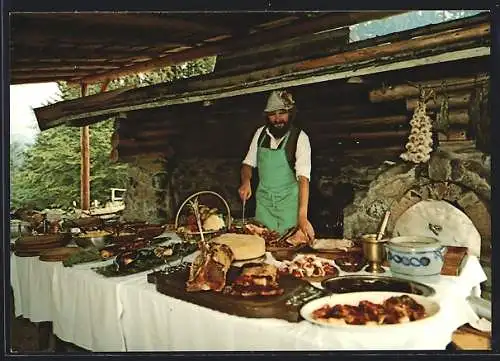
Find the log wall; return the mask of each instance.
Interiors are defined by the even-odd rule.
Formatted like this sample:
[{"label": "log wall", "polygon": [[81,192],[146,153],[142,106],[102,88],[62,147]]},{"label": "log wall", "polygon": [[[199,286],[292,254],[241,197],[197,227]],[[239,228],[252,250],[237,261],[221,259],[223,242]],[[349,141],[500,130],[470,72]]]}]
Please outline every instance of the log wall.
[{"label": "log wall", "polygon": [[[417,104],[419,88],[434,90],[435,94],[427,103],[428,113],[435,123],[436,136],[444,147],[447,141],[470,141],[475,139],[474,127],[470,120],[471,109],[476,109],[473,94],[480,88],[488,84],[487,62],[474,61],[473,66],[466,62],[453,64],[454,73],[447,70],[442,78],[436,77],[443,65],[427,66],[419,69],[388,73],[384,78],[382,73],[372,77],[364,77],[362,84],[350,84],[344,80],[330,81],[291,89],[297,104],[296,123],[304,129],[310,137],[313,154],[317,159],[343,156],[348,163],[351,157],[363,157],[376,162],[382,158],[395,161],[403,150],[409,131],[409,121]],[[254,130],[264,123],[263,111],[268,93],[258,93],[206,102],[127,112],[116,123],[116,130],[111,141],[113,146],[111,159],[125,161],[135,155],[165,156],[169,158],[175,156],[186,158],[202,156],[216,158],[243,159]],[[444,118],[440,108],[443,100],[448,100],[448,110]]]}]

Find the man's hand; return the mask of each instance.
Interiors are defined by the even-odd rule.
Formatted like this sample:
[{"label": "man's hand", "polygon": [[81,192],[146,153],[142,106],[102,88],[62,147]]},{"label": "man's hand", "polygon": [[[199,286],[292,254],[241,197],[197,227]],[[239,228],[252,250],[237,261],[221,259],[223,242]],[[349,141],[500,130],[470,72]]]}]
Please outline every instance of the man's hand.
[{"label": "man's hand", "polygon": [[238,190],[240,198],[242,201],[243,202],[247,200],[251,197],[252,193],[251,186],[250,182],[244,182],[239,188],[239,190]]},{"label": "man's hand", "polygon": [[298,224],[299,229],[307,236],[309,244],[310,242],[311,244],[315,237],[315,234],[314,229],[312,225],[306,217],[299,217]]}]

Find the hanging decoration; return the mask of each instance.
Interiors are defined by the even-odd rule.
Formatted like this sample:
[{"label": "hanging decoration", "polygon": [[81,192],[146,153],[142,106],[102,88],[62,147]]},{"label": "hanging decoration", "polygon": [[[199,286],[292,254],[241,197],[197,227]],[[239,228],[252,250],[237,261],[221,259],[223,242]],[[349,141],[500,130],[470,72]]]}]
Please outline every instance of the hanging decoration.
[{"label": "hanging decoration", "polygon": [[432,139],[432,121],[426,112],[426,103],[434,93],[433,89],[426,92],[419,86],[420,90],[420,98],[410,121],[410,134],[408,137],[408,141],[405,147],[406,151],[399,156],[405,161],[412,162],[417,164],[427,162],[430,158],[430,154],[432,151],[433,140]]}]

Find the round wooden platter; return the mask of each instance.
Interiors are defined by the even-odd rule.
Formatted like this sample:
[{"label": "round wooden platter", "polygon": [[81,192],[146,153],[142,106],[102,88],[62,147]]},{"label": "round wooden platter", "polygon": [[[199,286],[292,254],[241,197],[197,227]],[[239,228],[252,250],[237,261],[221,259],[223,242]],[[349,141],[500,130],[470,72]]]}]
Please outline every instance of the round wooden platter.
[{"label": "round wooden platter", "polygon": [[70,238],[67,234],[48,234],[44,235],[28,236],[23,236],[17,239],[15,243],[15,248],[18,250],[28,251],[33,250],[33,251],[43,249],[58,247],[63,246],[69,242]]},{"label": "round wooden platter", "polygon": [[51,249],[41,252],[39,257],[40,261],[53,262],[63,261],[72,255],[81,251],[83,249],[79,247],[60,247]]},{"label": "round wooden platter", "polygon": [[41,244],[20,244],[16,243],[15,245],[15,249],[17,250],[30,251],[43,250],[60,247],[65,246],[67,242],[57,241],[54,242]]},{"label": "round wooden platter", "polygon": [[17,250],[14,252],[16,256],[21,257],[32,257],[39,256],[41,251],[39,250],[32,251],[34,250],[29,251]]}]

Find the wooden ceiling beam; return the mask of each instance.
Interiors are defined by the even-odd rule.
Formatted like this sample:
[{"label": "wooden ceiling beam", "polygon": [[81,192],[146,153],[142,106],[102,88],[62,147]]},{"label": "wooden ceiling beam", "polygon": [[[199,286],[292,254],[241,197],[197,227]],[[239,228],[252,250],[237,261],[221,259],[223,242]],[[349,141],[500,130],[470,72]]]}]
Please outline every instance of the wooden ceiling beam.
[{"label": "wooden ceiling beam", "polygon": [[36,72],[30,72],[25,74],[21,74],[11,73],[11,77],[15,76],[18,79],[25,78],[23,79],[32,78],[45,78],[49,75],[53,77],[53,81],[59,77],[69,78],[73,78],[76,76],[81,76],[79,77],[86,76],[92,73],[89,71],[83,71],[79,72],[71,71],[62,71],[56,70],[58,71]]},{"label": "wooden ceiling beam", "polygon": [[312,20],[302,21],[292,25],[260,32],[244,37],[235,39],[231,38],[220,42],[190,49],[182,52],[151,60],[151,61],[122,69],[92,75],[82,80],[89,83],[101,80],[105,78],[111,79],[132,73],[150,71],[165,66],[183,62],[190,60],[216,55],[224,51],[232,51],[246,48],[266,43],[274,42],[308,33],[312,33],[346,26],[369,20],[381,18],[406,12],[406,11],[373,11],[369,12],[347,13],[343,16],[337,13],[320,16]]},{"label": "wooden ceiling beam", "polygon": [[230,15],[222,13],[215,13],[195,14],[195,15],[187,13],[183,14],[175,14],[175,18],[190,21],[195,17],[196,21],[198,25],[206,28],[221,27],[225,28],[227,34],[243,35],[265,29],[266,27],[271,27],[273,23],[277,26],[283,26],[287,22],[292,22],[297,19],[304,17],[305,12],[300,14],[294,13],[291,17],[291,13],[249,12],[244,12],[240,13],[231,13]]},{"label": "wooden ceiling beam", "polygon": [[122,63],[125,64],[134,61],[134,58],[128,59],[116,59],[112,61],[105,57],[97,58],[68,58],[64,57],[60,58],[46,58],[42,59],[28,58],[17,58],[11,57],[12,61],[15,62],[16,67],[20,67],[32,65],[43,65],[47,66],[54,65],[86,65],[97,65],[118,64]]},{"label": "wooden ceiling beam", "polygon": [[[106,49],[85,50],[77,48],[71,49],[60,49],[50,47],[46,48],[28,48],[18,49],[11,52],[11,63],[14,67],[19,64],[31,62],[36,63],[53,62],[51,63],[62,62],[74,63],[89,62],[105,62],[122,63],[126,64],[131,62],[148,60],[158,56],[158,52],[154,52],[149,50],[132,51],[121,51]],[[40,58],[35,55],[40,53]]]},{"label": "wooden ceiling beam", "polygon": [[11,70],[11,74],[16,74],[29,73],[34,71],[39,72],[51,72],[88,70],[96,70],[117,69],[120,67],[117,65],[103,64],[84,64],[76,65],[67,63],[65,64],[55,64],[51,66],[46,64],[31,64],[24,67],[17,67]]},{"label": "wooden ceiling beam", "polygon": [[[166,39],[165,33],[138,33],[133,30],[124,29],[120,30],[107,28],[87,30],[83,29],[72,29],[68,32],[65,32],[61,29],[55,29],[51,27],[43,31],[36,31],[36,29],[25,28],[21,31],[12,31],[11,43],[14,48],[19,44],[36,46],[53,45],[55,40],[57,45],[78,46],[85,46],[89,45],[102,46],[107,44],[115,46],[122,46],[126,47],[141,46],[169,48],[174,48],[184,46],[191,46],[211,36],[203,36],[199,39],[187,38],[182,42],[177,42]],[[179,40],[183,34],[179,34]]]},{"label": "wooden ceiling beam", "polygon": [[[480,56],[489,55],[489,48],[482,45],[489,36],[490,24],[486,23],[465,27],[456,28],[453,23],[448,25],[450,29],[433,34],[433,27],[427,28],[427,34],[423,35],[419,29],[408,31],[419,35],[409,40],[397,41],[399,34],[394,34],[349,45],[344,53],[337,54],[319,59],[307,60],[286,65],[235,76],[218,78],[216,74],[198,79],[190,79],[170,85],[162,84],[132,92],[128,98],[126,94],[107,92],[106,98],[97,96],[67,101],[50,106],[34,109],[41,129],[46,129],[58,123],[75,119],[93,117],[127,111],[209,100],[277,89],[283,87],[291,87],[393,70]],[[386,44],[381,44],[382,39],[396,39]],[[474,38],[479,47],[473,48],[471,42]]]},{"label": "wooden ceiling beam", "polygon": [[[77,14],[72,17],[59,18],[55,15],[46,17],[40,16],[28,19],[22,16],[18,18],[13,15],[12,24],[11,39],[15,42],[34,44],[49,43],[55,40],[59,42],[66,42],[78,44],[90,44],[107,42],[117,44],[123,44],[136,45],[149,44],[153,46],[174,47],[193,45],[213,36],[230,33],[229,29],[214,25],[209,27],[201,26],[194,21],[188,21],[172,17],[147,17],[147,21],[140,21],[144,18],[136,15],[124,17],[124,14],[112,15],[107,14],[95,16],[91,18]],[[167,40],[172,38],[184,40],[181,42]],[[123,19],[130,19],[125,23]]]},{"label": "wooden ceiling beam", "polygon": [[[100,12],[97,14],[93,12],[65,13],[55,12],[53,13],[14,13],[11,17],[11,23],[13,27],[22,27],[32,25],[51,25],[61,28],[76,27],[85,28],[106,27],[110,26],[116,28],[134,28],[138,31],[167,31],[173,28],[184,29],[189,26],[193,31],[205,30],[204,26],[192,21],[194,17],[202,20],[205,14],[201,13],[189,13],[185,17],[183,13],[161,12]],[[211,25],[215,32],[226,32],[229,30],[219,24],[215,23]],[[191,18],[191,20],[187,20],[186,17]]]},{"label": "wooden ceiling beam", "polygon": [[[29,77],[23,78],[25,77],[18,77],[10,78],[10,84],[13,85],[27,84],[42,83],[54,82],[55,81],[53,76],[47,76],[45,77],[39,77],[35,78]],[[74,77],[74,73],[71,77],[59,77],[57,81],[65,81],[67,82]]]}]

